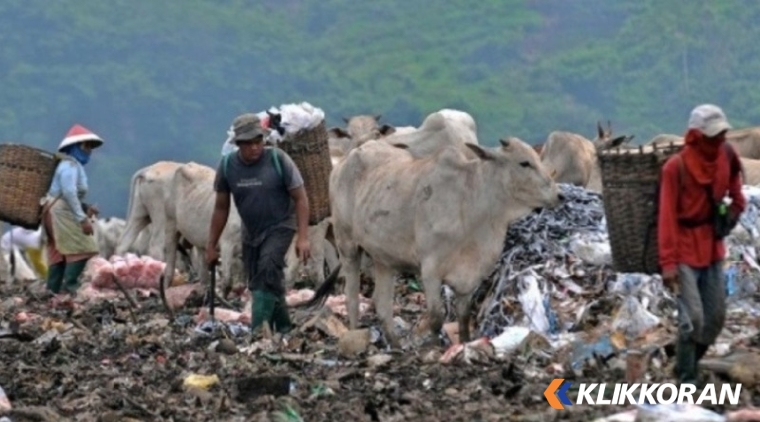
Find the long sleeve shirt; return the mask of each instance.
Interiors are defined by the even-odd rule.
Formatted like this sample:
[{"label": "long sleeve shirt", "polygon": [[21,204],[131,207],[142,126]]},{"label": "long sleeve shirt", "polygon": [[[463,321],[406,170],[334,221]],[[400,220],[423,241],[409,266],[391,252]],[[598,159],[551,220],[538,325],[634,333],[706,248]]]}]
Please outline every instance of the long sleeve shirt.
[{"label": "long sleeve shirt", "polygon": [[87,192],[88,188],[88,182],[86,174],[82,165],[78,162],[72,159],[64,159],[59,164],[56,169],[51,186],[48,193],[49,196],[55,198],[60,196],[66,203],[74,214],[78,222],[84,221],[87,217],[82,208],[82,204],[81,200]]},{"label": "long sleeve shirt", "polygon": [[[663,272],[675,270],[678,264],[684,264],[694,267],[706,267],[717,261],[724,259],[725,255],[724,241],[714,239],[713,234],[714,229],[712,224],[703,224],[691,228],[679,223],[679,220],[698,221],[706,221],[712,214],[712,206],[705,187],[696,181],[685,168],[682,172],[678,161],[682,158],[674,154],[665,164],[662,169],[659,203],[658,230],[658,246],[660,267]],[[723,198],[726,191],[732,200],[729,210],[732,216],[737,216],[743,212],[746,206],[746,199],[743,195],[741,177],[739,173],[731,175],[731,159],[735,160],[733,164],[739,166],[738,157],[734,154],[729,160],[718,160],[715,177],[712,186],[715,198]]]}]

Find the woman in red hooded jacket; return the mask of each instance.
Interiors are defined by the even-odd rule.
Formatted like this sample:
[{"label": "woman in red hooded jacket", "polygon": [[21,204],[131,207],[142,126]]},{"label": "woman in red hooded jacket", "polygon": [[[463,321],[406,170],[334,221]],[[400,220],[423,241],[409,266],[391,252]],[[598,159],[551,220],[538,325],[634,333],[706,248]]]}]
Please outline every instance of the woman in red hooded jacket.
[{"label": "woman in red hooded jacket", "polygon": [[679,296],[679,321],[690,321],[692,329],[689,333],[679,324],[679,339],[677,345],[675,373],[681,383],[698,383],[697,364],[722,330],[725,318],[725,288],[723,270],[725,251],[724,241],[715,237],[714,203],[719,203],[727,193],[732,201],[727,214],[735,221],[745,208],[746,200],[742,193],[741,164],[734,150],[725,140],[725,134],[731,128],[722,109],[710,104],[704,104],[692,109],[685,138],[685,147],[665,163],[662,170],[658,223],[658,250],[663,282]]}]

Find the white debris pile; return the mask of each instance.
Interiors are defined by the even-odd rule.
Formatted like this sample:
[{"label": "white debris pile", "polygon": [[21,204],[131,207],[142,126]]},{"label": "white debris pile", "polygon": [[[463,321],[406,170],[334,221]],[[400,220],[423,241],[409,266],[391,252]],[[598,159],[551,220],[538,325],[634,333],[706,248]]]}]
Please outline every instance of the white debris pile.
[{"label": "white debris pile", "polygon": [[[608,241],[602,200],[599,194],[572,185],[560,184],[559,188],[565,198],[560,206],[535,212],[513,224],[508,230],[503,253],[491,278],[490,290],[483,304],[479,318],[481,334],[492,337],[501,333],[505,327],[517,324],[527,326],[539,333],[555,333],[559,331],[557,316],[550,303],[551,291],[561,289],[561,293],[583,294],[587,289],[596,290],[615,274],[610,270],[611,254]],[[512,307],[515,297],[519,300],[520,306]],[[524,320],[520,321],[517,310],[522,310]]]},{"label": "white debris pile", "polygon": [[730,235],[726,240],[727,254],[725,273],[726,281],[726,294],[734,301],[750,298],[757,293],[760,288],[760,265],[758,265],[758,247],[760,247],[760,188],[751,186],[743,186],[743,192],[747,200],[747,206],[740,218],[739,222]]},{"label": "white debris pile", "polygon": [[[272,107],[268,110],[255,113],[260,120],[262,127],[270,129],[270,133],[266,140],[272,143],[276,144],[284,139],[284,134],[294,134],[305,129],[312,129],[318,126],[325,118],[325,114],[323,110],[314,106],[307,102],[302,102],[298,104],[284,104],[279,107]],[[223,145],[222,151],[222,155],[236,151],[237,147],[232,141],[234,137],[234,129],[231,125],[227,131],[227,137]]]},{"label": "white debris pile", "polygon": [[[305,129],[312,129],[318,126],[324,120],[325,115],[323,110],[315,107],[306,101],[299,104],[289,104],[281,105],[280,109],[272,107],[267,111],[270,116],[269,128],[273,129],[278,128],[283,128],[285,133],[293,134]],[[282,135],[282,132],[277,131],[273,131],[272,137],[277,134]],[[270,140],[277,142],[281,139],[270,137]]]}]

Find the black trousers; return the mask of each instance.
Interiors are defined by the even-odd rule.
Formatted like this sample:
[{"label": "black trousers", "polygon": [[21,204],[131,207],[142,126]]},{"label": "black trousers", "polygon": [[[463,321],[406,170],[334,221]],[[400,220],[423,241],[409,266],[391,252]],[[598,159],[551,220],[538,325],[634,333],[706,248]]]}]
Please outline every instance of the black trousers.
[{"label": "black trousers", "polygon": [[296,232],[289,228],[276,228],[269,232],[261,242],[256,246],[244,241],[243,246],[243,261],[246,273],[248,287],[251,292],[262,290],[281,296],[285,294],[284,278],[285,256]]}]

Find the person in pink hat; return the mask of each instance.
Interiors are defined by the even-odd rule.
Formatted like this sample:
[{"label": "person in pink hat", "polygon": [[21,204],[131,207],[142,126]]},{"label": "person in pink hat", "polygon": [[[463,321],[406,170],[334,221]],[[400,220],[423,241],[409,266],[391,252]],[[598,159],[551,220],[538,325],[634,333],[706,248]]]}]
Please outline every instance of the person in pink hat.
[{"label": "person in pink hat", "polygon": [[76,124],[70,129],[58,148],[59,155],[62,159],[56,169],[51,186],[43,203],[43,222],[48,264],[47,288],[54,294],[65,292],[74,296],[78,288],[78,280],[85,267],[88,260],[99,253],[90,219],[99,213],[96,207],[85,204],[83,200],[88,190],[88,181],[84,166],[89,162],[92,151],[104,144],[102,139],[81,125]]}]

